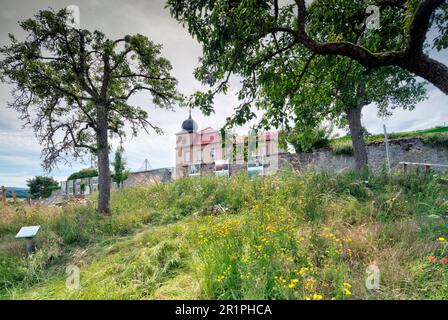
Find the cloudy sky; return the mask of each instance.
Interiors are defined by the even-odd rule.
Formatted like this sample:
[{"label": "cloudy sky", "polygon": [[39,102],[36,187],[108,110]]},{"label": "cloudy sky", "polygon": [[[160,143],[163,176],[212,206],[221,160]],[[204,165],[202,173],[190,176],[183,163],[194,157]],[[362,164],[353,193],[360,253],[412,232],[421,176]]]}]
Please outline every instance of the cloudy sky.
[{"label": "cloudy sky", "polygon": [[[50,7],[60,9],[69,5],[77,5],[80,9],[80,27],[92,30],[97,29],[105,32],[107,36],[113,39],[122,37],[127,34],[141,33],[157,43],[163,44],[163,55],[170,60],[173,66],[172,74],[179,80],[179,90],[187,95],[202,88],[194,78],[191,71],[197,66],[201,51],[201,47],[176,21],[171,18],[163,0],[134,0],[124,1],[110,0],[70,1],[60,0],[56,1],[40,0],[29,1],[21,0],[0,0],[0,45],[7,44],[7,33],[12,33],[20,39],[23,35],[16,22],[33,16],[38,10]],[[17,119],[16,113],[5,106],[11,100],[10,93],[11,88],[5,84],[0,83],[0,184],[19,187],[26,186],[26,179],[36,175],[45,174],[40,165],[40,154],[41,148],[30,129],[23,129],[21,121]],[[130,170],[139,170],[146,158],[153,168],[168,167],[174,166],[174,151],[175,143],[174,134],[179,131],[181,123],[188,115],[187,110],[167,111],[153,108],[150,96],[142,94],[131,101],[149,111],[151,121],[164,130],[164,136],[141,134],[138,138],[127,140],[124,145]],[[366,107],[363,113],[363,124],[372,133],[382,132],[382,124],[385,123],[390,131],[402,131],[422,129],[438,125],[448,125],[448,97],[433,87],[428,86],[429,98],[418,105],[414,112],[397,110],[392,117],[385,119],[378,118],[374,105]],[[239,87],[238,81],[234,80],[227,95],[218,97],[215,106],[216,114],[210,117],[204,117],[197,111],[192,112],[201,129],[208,126],[219,128],[237,105],[236,93]],[[50,174],[61,181],[74,171],[90,165],[85,163],[73,163],[72,167],[59,167]],[[432,56],[448,64],[448,54],[430,52]]]}]

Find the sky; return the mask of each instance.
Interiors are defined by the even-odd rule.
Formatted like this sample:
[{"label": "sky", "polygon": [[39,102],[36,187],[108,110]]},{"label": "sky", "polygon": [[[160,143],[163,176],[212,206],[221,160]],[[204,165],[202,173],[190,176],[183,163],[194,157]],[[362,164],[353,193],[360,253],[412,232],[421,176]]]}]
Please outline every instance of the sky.
[{"label": "sky", "polygon": [[[171,61],[173,67],[172,74],[179,82],[178,90],[186,95],[205,88],[195,79],[192,72],[198,65],[201,54],[201,47],[176,20],[171,18],[163,0],[132,0],[128,1],[106,0],[80,1],[50,0],[0,0],[0,47],[8,43],[8,32],[23,40],[24,35],[18,26],[17,22],[31,17],[39,10],[48,8],[61,9],[69,5],[75,5],[80,8],[80,27],[91,30],[99,29],[112,39],[120,38],[127,34],[139,33],[149,37],[152,41],[163,45],[162,55]],[[17,113],[7,107],[7,102],[11,100],[11,86],[0,82],[0,185],[19,187],[25,187],[27,179],[37,175],[50,175],[61,181],[73,172],[91,165],[88,158],[84,163],[73,162],[71,166],[60,166],[49,173],[43,171],[40,158],[41,148],[31,129],[22,127],[23,123],[17,117]],[[163,129],[164,134],[159,136],[154,133],[147,134],[143,132],[136,138],[127,138],[123,145],[126,155],[128,166],[133,172],[141,169],[145,159],[148,159],[152,168],[175,167],[175,135],[180,129],[181,124],[188,116],[188,110],[182,108],[174,111],[169,111],[155,108],[152,104],[151,97],[146,94],[140,94],[130,101],[148,111],[150,121]],[[428,99],[422,102],[412,111],[396,110],[392,116],[386,119],[377,117],[377,110],[373,104],[364,108],[362,122],[370,133],[381,133],[385,123],[389,132],[423,129],[439,125],[448,125],[448,96],[432,86],[428,86]],[[236,95],[241,84],[233,78],[227,95],[219,95],[215,100],[215,114],[209,117],[203,116],[198,110],[194,110],[192,115],[200,128],[212,127],[218,129],[224,124],[226,117],[231,115],[238,102]],[[430,56],[448,65],[448,53],[431,52]],[[246,132],[247,126],[236,131],[240,133]]]}]

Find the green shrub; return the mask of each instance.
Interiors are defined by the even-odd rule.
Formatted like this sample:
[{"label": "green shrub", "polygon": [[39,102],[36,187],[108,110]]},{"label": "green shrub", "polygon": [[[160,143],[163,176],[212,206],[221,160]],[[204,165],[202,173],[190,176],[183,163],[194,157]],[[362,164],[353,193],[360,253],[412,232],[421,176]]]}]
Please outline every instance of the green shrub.
[{"label": "green shrub", "polygon": [[351,142],[346,142],[344,143],[336,143],[330,146],[334,155],[353,155],[353,147]]},{"label": "green shrub", "polygon": [[98,172],[97,169],[93,168],[87,168],[71,174],[67,179],[68,180],[82,179],[85,178],[96,177],[98,176]]},{"label": "green shrub", "polygon": [[423,136],[422,139],[423,142],[438,146],[448,147],[448,134],[440,133],[434,133],[432,134],[428,134]]},{"label": "green shrub", "polygon": [[324,148],[329,146],[330,139],[333,129],[331,125],[327,127],[322,125],[315,127],[294,127],[291,131],[287,132],[282,132],[280,135],[280,142],[282,147],[285,148],[287,144],[284,142],[289,142],[294,148],[297,153],[302,152],[310,152],[314,149]]}]

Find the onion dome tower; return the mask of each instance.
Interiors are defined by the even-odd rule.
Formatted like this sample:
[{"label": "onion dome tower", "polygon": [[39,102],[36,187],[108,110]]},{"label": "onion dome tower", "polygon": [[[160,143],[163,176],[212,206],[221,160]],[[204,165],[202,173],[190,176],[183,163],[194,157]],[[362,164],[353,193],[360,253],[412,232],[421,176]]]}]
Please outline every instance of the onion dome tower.
[{"label": "onion dome tower", "polygon": [[182,126],[182,129],[189,133],[191,133],[196,132],[198,127],[196,122],[192,119],[191,114],[191,108],[189,112],[189,118],[184,121],[183,122],[181,128]]}]

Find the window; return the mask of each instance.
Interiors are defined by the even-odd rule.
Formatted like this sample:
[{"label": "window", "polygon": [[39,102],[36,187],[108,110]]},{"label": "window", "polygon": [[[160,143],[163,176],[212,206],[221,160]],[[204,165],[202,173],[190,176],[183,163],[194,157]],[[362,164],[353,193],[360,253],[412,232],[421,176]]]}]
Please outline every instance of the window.
[{"label": "window", "polygon": [[184,156],[184,160],[185,162],[189,162],[190,160],[190,153],[189,151],[185,151]]},{"label": "window", "polygon": [[197,150],[197,161],[202,161],[202,150]]},{"label": "window", "polygon": [[188,175],[191,176],[196,176],[200,175],[200,164],[192,164],[188,166]]},{"label": "window", "polygon": [[214,148],[212,148],[210,152],[210,157],[213,161],[216,157],[216,149]]}]

